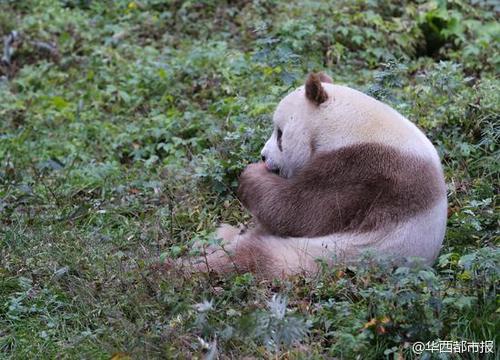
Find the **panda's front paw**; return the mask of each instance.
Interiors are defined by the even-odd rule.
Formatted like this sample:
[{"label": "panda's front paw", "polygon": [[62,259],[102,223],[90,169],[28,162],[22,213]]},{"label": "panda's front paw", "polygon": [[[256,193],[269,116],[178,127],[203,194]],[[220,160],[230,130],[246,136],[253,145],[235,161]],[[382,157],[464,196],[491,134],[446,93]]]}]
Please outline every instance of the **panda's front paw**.
[{"label": "panda's front paw", "polygon": [[248,165],[244,170],[241,175],[241,178],[243,179],[258,177],[268,173],[268,171],[265,163],[263,162],[259,162],[257,163],[253,163]]},{"label": "panda's front paw", "polygon": [[264,162],[260,162],[258,163],[253,163],[248,165],[244,170],[240,176],[239,180],[240,184],[240,190],[245,189],[254,189],[256,185],[262,182],[262,178],[269,173]]},{"label": "panda's front paw", "polygon": [[251,210],[251,204],[259,201],[260,188],[263,183],[263,178],[268,172],[264,163],[262,162],[249,164],[244,170],[240,176],[239,181],[238,196],[243,205],[248,209]]}]

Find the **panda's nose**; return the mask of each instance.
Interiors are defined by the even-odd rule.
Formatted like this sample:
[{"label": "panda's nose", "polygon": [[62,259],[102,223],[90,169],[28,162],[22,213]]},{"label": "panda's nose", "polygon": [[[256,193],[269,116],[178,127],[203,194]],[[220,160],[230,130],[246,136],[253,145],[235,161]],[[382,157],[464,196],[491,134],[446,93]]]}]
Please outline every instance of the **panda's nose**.
[{"label": "panda's nose", "polygon": [[261,158],[264,163],[266,160],[266,156],[262,155]]}]

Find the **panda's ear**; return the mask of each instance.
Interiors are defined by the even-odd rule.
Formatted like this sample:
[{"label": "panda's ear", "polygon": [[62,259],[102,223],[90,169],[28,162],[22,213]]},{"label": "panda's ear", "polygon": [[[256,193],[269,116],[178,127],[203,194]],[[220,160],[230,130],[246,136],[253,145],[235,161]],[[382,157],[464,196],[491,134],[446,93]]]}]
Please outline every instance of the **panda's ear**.
[{"label": "panda's ear", "polygon": [[327,75],[323,73],[312,73],[309,74],[305,84],[305,91],[307,99],[316,104],[316,105],[320,105],[328,99],[328,95],[321,83],[323,82],[332,83],[331,78]]},{"label": "panda's ear", "polygon": [[320,78],[320,81],[324,83],[328,83],[333,84],[333,81],[331,77],[323,72],[322,72],[318,73],[318,74]]}]

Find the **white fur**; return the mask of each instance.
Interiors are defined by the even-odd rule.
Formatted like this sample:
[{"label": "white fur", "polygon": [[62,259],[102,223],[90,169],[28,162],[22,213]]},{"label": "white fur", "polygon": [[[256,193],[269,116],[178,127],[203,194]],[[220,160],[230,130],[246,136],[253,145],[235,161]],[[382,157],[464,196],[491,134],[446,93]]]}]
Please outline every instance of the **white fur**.
[{"label": "white fur", "polygon": [[[310,159],[310,139],[314,138],[317,149],[324,151],[330,151],[346,146],[360,143],[373,142],[392,146],[403,152],[417,156],[431,158],[434,163],[440,164],[438,155],[433,145],[419,129],[410,121],[389,106],[359,91],[344,86],[322,83],[330,98],[318,107],[306,98],[304,86],[300,87],[285,97],[279,104],[275,112],[273,120],[275,127],[273,133],[263,148],[262,153],[268,163],[268,167],[281,169],[284,176],[288,177],[292,175]],[[279,150],[276,142],[277,128],[283,130],[282,143],[283,152]]]}]

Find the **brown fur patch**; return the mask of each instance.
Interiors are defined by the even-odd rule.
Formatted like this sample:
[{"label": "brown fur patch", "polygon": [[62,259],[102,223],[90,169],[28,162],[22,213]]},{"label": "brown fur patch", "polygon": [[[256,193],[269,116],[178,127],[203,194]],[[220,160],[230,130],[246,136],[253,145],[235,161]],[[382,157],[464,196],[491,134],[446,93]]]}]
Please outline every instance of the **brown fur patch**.
[{"label": "brown fur patch", "polygon": [[277,135],[277,141],[278,147],[280,151],[283,151],[282,144],[282,130],[279,129]]},{"label": "brown fur patch", "polygon": [[316,153],[318,145],[317,146],[317,142],[315,138],[313,136],[310,140],[309,145],[311,154],[312,154]]},{"label": "brown fur patch", "polygon": [[320,105],[328,99],[328,95],[324,89],[321,83],[322,79],[321,75],[323,75],[323,80],[325,75],[321,73],[317,74],[318,73],[311,73],[308,77],[305,84],[305,90],[306,96],[309,100],[317,105]]},{"label": "brown fur patch", "polygon": [[431,208],[440,199],[446,197],[446,189],[441,169],[427,160],[402,154],[397,149],[381,144],[365,143],[351,146],[327,153],[318,152],[294,177],[286,179],[269,172],[257,164],[251,165],[243,173],[240,179],[239,197],[242,202],[257,219],[260,224],[272,234],[283,236],[321,236],[338,232],[367,232],[400,222]]}]

